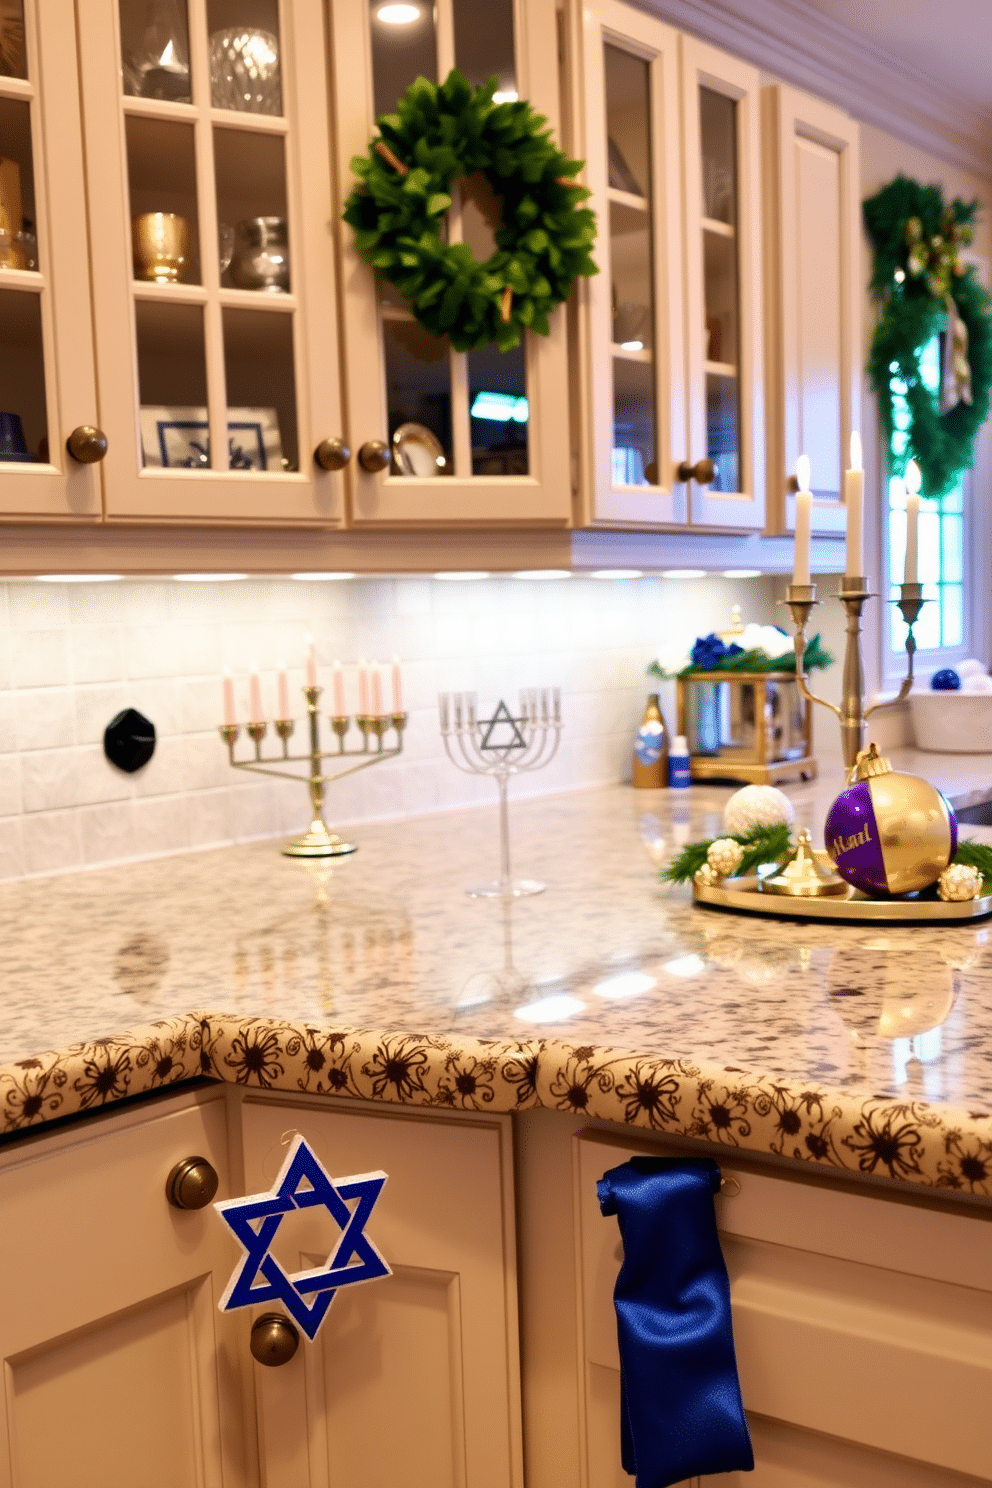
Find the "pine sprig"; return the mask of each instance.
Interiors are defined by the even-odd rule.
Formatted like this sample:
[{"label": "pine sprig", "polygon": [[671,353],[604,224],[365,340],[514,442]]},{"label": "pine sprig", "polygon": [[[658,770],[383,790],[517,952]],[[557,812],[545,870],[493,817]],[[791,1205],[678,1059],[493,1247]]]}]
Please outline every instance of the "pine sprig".
[{"label": "pine sprig", "polygon": [[962,864],[976,868],[981,874],[984,882],[992,881],[992,847],[978,842],[972,839],[967,839],[959,842],[954,860],[955,864]]},{"label": "pine sprig", "polygon": [[[730,839],[742,846],[745,852],[734,876],[744,876],[754,872],[762,863],[779,861],[787,855],[791,847],[791,834],[788,824],[781,823],[771,826],[756,826],[744,834],[732,835]],[[662,881],[677,883],[692,881],[697,871],[706,863],[708,851],[713,842],[720,839],[715,838],[688,844],[662,872]]]}]

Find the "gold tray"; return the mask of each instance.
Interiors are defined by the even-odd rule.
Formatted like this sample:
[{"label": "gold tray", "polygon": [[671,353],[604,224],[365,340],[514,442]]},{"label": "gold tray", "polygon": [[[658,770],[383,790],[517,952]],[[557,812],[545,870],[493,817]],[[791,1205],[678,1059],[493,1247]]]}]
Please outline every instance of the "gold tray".
[{"label": "gold tray", "polygon": [[693,884],[693,897],[697,903],[740,912],[792,919],[838,920],[860,922],[896,922],[971,921],[992,915],[992,894],[971,901],[947,902],[937,899],[874,899],[849,886],[844,894],[807,898],[765,894],[759,888],[759,877],[755,875],[741,878],[728,878],[718,887],[703,887]]}]

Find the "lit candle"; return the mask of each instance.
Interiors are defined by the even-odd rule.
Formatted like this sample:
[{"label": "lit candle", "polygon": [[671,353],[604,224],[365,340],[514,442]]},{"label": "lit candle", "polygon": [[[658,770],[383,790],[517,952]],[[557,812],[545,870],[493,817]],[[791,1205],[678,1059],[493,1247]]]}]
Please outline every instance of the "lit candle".
[{"label": "lit candle", "polygon": [[306,634],[306,664],[305,671],[307,687],[314,688],[318,686],[317,679],[315,644],[312,635]]},{"label": "lit candle", "polygon": [[392,659],[392,705],[394,714],[402,714],[403,708],[401,674],[398,656],[394,655]]},{"label": "lit candle", "polygon": [[340,661],[336,659],[333,664],[332,674],[334,717],[344,717],[346,713],[343,674]]},{"label": "lit candle", "polygon": [[372,715],[377,718],[383,716],[381,679],[380,668],[377,663],[373,663],[371,669],[371,689]]},{"label": "lit candle", "polygon": [[263,722],[260,682],[257,662],[253,663],[251,668],[249,686],[250,721],[254,724]]},{"label": "lit candle", "polygon": [[812,497],[810,488],[811,464],[808,456],[804,453],[797,458],[796,473],[798,488],[795,506],[795,545],[793,585],[810,586],[811,508]]},{"label": "lit candle", "polygon": [[359,661],[358,674],[359,698],[359,715],[365,717],[369,716],[369,695],[367,663],[364,658]]},{"label": "lit candle", "polygon": [[233,679],[229,668],[225,668],[223,676],[223,721],[226,726],[236,726],[236,719],[234,689]]},{"label": "lit candle", "polygon": [[851,434],[850,449],[851,466],[844,475],[844,495],[846,510],[846,567],[845,572],[847,577],[861,577],[864,573],[863,540],[863,509],[864,475],[862,460],[862,448],[859,434],[855,431]]},{"label": "lit candle", "polygon": [[905,482],[907,494],[906,505],[906,552],[904,582],[908,584],[918,584],[918,524],[920,504],[920,490],[922,482],[922,472],[916,460],[910,460],[905,473]]},{"label": "lit candle", "polygon": [[282,720],[290,719],[290,709],[287,670],[285,660],[280,660],[278,667],[278,717]]}]

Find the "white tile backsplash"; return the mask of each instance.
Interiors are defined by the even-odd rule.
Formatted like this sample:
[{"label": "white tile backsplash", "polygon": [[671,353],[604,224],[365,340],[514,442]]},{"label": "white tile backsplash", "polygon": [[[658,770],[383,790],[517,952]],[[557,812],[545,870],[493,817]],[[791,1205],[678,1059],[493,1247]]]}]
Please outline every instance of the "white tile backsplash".
[{"label": "white tile backsplash", "polygon": [[[326,689],[333,659],[343,661],[350,709],[357,705],[355,665],[360,658],[403,661],[404,705],[410,714],[402,756],[329,786],[325,815],[332,826],[446,809],[494,800],[492,783],[461,773],[445,758],[436,720],[438,690],[474,689],[484,710],[525,686],[554,685],[563,689],[564,734],[559,754],[548,768],[514,782],[513,793],[547,793],[627,778],[634,731],[652,684],[645,669],[661,644],[725,626],[733,603],[742,603],[745,619],[771,620],[774,613],[771,581],[595,580],[580,577],[538,583],[504,578],[456,583],[420,578],[390,578],[318,583],[266,578],[220,584],[143,580],[98,584],[0,583],[0,880],[300,831],[308,822],[305,786],[232,771],[218,735],[222,666],[233,668],[240,717],[247,715],[249,666],[258,661],[267,710],[275,714],[277,665],[286,660],[298,724],[294,745],[302,741],[304,637],[313,633]],[[155,724],[158,743],[151,762],[131,776],[116,769],[103,756],[105,725],[126,706],[144,712]]]}]

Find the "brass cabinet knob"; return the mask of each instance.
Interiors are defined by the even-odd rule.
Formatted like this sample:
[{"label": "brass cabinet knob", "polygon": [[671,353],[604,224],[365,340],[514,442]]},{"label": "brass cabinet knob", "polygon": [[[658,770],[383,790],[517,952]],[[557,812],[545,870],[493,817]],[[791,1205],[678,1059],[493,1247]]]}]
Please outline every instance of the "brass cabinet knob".
[{"label": "brass cabinet knob", "polygon": [[713,482],[716,475],[716,464],[711,458],[702,458],[694,464],[682,460],[677,469],[678,479],[683,482],[693,480],[702,485],[707,485]]},{"label": "brass cabinet knob", "polygon": [[74,429],[69,435],[66,442],[66,448],[70,456],[79,463],[90,464],[102,461],[108,451],[108,440],[103,431],[96,426],[82,425]]},{"label": "brass cabinet knob", "polygon": [[388,468],[391,458],[389,447],[386,443],[380,440],[371,440],[363,444],[359,450],[358,459],[360,464],[364,470],[370,473],[379,473]]},{"label": "brass cabinet knob", "polygon": [[181,1161],[171,1171],[166,1181],[166,1193],[169,1203],[178,1209],[195,1210],[203,1208],[211,1202],[217,1192],[219,1181],[217,1172],[207,1158],[192,1156]]},{"label": "brass cabinet knob", "polygon": [[299,1346],[299,1333],[291,1321],[279,1313],[265,1313],[256,1320],[251,1328],[250,1349],[253,1356],[260,1364],[269,1367],[276,1367],[291,1361]]},{"label": "brass cabinet knob", "polygon": [[322,440],[315,449],[314,454],[315,463],[324,470],[333,472],[342,470],[347,464],[351,455],[351,449],[341,437],[335,437]]}]

